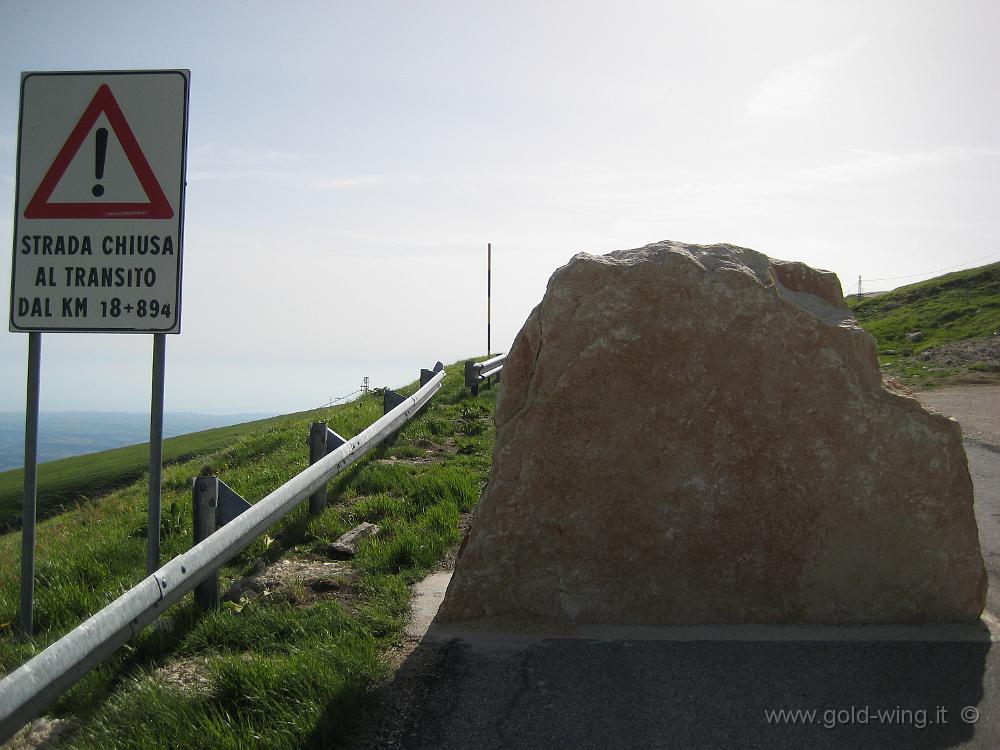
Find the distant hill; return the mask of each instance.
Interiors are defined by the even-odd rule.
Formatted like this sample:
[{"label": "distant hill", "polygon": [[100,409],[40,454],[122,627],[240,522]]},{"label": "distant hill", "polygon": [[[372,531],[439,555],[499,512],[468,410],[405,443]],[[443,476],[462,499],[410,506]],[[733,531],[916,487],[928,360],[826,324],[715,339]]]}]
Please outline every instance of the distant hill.
[{"label": "distant hill", "polygon": [[[146,442],[42,462],[38,470],[38,518],[45,518],[73,505],[105,494],[142,478],[149,466],[148,433],[142,437]],[[211,428],[164,439],[163,460],[165,466],[207,455],[233,444],[245,435],[262,431],[288,420],[280,416]],[[0,534],[19,524],[23,494],[23,468],[0,471]],[[18,428],[23,432],[23,417]],[[175,427],[185,421],[175,420]]]},{"label": "distant hill", "polygon": [[[146,442],[149,438],[149,415],[142,413],[112,412],[42,412],[39,417],[39,462],[43,462]],[[164,415],[164,436],[168,437],[257,420],[273,414],[255,413],[218,415],[184,412],[172,412]],[[20,412],[0,412],[0,471],[21,467],[24,459],[24,414]]]},{"label": "distant hill", "polygon": [[[984,266],[960,271],[874,295],[849,295],[846,300],[857,320],[876,340],[883,369],[915,385],[926,386],[941,378],[970,373],[988,373],[1000,368],[1000,362],[994,361],[1000,348],[1000,262]],[[957,342],[976,342],[961,345]]]}]

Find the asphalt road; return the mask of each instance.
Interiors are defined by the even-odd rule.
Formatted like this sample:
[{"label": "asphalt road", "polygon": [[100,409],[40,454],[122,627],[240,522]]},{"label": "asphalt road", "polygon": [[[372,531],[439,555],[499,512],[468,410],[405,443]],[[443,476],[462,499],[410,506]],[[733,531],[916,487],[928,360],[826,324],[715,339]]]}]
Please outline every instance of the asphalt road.
[{"label": "asphalt road", "polygon": [[966,441],[966,451],[975,488],[975,507],[981,546],[990,581],[990,585],[987,595],[987,611],[1000,618],[1000,448],[983,443],[974,443]]},{"label": "asphalt road", "polygon": [[[487,649],[459,640],[421,647],[420,688],[409,705],[397,706],[396,723],[373,746],[445,750],[449,748],[686,748],[905,748],[1000,747],[997,717],[998,668],[989,642],[859,642],[621,641],[546,639],[519,648]],[[779,716],[780,710],[810,712]]]},{"label": "asphalt road", "polygon": [[1000,651],[993,645],[1000,631],[1000,447],[981,441],[965,444],[975,488],[980,539],[990,578],[985,627],[813,629],[758,628],[742,634],[731,628],[577,633],[577,637],[508,636],[446,630],[434,624],[399,669],[367,737],[359,739],[357,747],[430,749],[557,748],[911,748],[1000,748]]}]

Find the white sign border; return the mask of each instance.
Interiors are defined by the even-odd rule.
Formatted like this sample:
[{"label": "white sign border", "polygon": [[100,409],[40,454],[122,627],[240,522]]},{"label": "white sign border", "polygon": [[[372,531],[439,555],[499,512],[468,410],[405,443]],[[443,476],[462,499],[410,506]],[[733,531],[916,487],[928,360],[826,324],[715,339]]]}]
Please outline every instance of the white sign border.
[{"label": "white sign border", "polygon": [[[190,89],[190,69],[148,69],[141,70],[24,71],[21,76],[18,117],[18,136],[16,153],[15,200],[15,212],[13,225],[12,258],[10,288],[9,331],[15,333],[61,333],[179,334],[181,330],[184,222],[187,179],[186,173],[188,146]],[[94,77],[145,76],[150,75],[179,75],[183,81],[183,113],[179,195],[177,214],[177,264],[173,322],[169,328],[139,327],[74,328],[41,325],[25,326],[15,324],[15,287],[18,237],[22,211],[20,186],[25,90],[28,79],[32,77]]]}]

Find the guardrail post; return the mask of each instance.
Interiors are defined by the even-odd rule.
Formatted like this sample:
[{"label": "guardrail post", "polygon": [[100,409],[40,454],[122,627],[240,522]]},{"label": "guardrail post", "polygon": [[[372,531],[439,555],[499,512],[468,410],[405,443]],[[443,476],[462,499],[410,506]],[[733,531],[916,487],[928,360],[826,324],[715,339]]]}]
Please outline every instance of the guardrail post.
[{"label": "guardrail post", "polygon": [[390,389],[386,388],[383,392],[383,414],[388,414],[393,409],[406,400],[402,395]]},{"label": "guardrail post", "polygon": [[[193,483],[193,543],[197,544],[206,539],[216,530],[219,487],[219,481],[215,476],[196,477]],[[197,605],[203,612],[219,607],[219,583],[218,570],[215,570],[201,583],[196,586],[194,592]]]},{"label": "guardrail post", "polygon": [[443,362],[437,361],[433,369],[421,368],[420,383],[421,387],[425,385],[439,372],[443,370]]},{"label": "guardrail post", "polygon": [[[387,388],[383,390],[383,414],[387,414],[407,399],[393,390]],[[400,430],[396,430],[385,438],[378,446],[383,449],[393,444],[398,436]]]},{"label": "guardrail post", "polygon": [[469,388],[473,395],[478,395],[478,363],[472,360],[465,361],[464,374],[465,386]]},{"label": "guardrail post", "polygon": [[[211,536],[215,531],[228,523],[251,507],[243,498],[215,476],[202,476],[195,479],[193,483],[193,526],[194,544],[197,544]],[[218,569],[216,569],[201,583],[195,587],[195,598],[198,605],[204,611],[217,608],[220,603]]]},{"label": "guardrail post", "polygon": [[[326,439],[327,427],[326,422],[314,422],[311,426],[309,438],[309,461],[310,465],[314,464],[326,455],[327,451]],[[327,500],[326,491],[325,484],[309,497],[309,514],[315,516],[321,514],[325,508]]]},{"label": "guardrail post", "polygon": [[473,395],[478,395],[480,384],[485,384],[486,389],[491,389],[494,382],[500,383],[503,366],[507,355],[503,354],[486,360],[482,362],[476,362],[468,359],[465,364],[465,384],[471,391]]},{"label": "guardrail post", "polygon": [[[337,448],[347,443],[346,439],[327,427],[326,422],[316,422],[311,424],[310,435],[306,442],[309,446],[310,456],[309,461],[311,465],[317,462]],[[311,515],[320,515],[326,507],[326,484],[310,496],[309,506]]]}]

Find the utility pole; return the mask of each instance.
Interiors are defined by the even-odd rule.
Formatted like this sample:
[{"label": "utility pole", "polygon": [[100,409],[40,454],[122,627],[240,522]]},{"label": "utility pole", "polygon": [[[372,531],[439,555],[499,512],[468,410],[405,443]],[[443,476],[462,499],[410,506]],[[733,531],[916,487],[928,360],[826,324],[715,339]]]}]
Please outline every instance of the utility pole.
[{"label": "utility pole", "polygon": [[491,353],[491,243],[488,243],[488,251],[487,290],[487,358]]},{"label": "utility pole", "polygon": [[862,278],[860,274],[858,280],[858,289],[857,296],[859,301],[863,299]]}]

